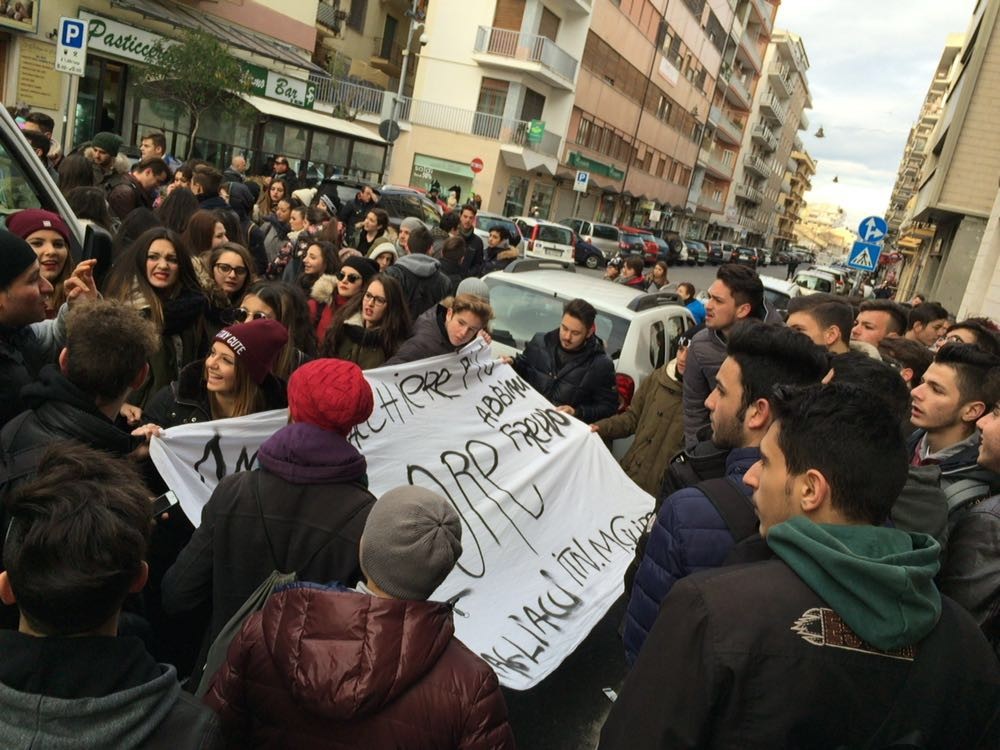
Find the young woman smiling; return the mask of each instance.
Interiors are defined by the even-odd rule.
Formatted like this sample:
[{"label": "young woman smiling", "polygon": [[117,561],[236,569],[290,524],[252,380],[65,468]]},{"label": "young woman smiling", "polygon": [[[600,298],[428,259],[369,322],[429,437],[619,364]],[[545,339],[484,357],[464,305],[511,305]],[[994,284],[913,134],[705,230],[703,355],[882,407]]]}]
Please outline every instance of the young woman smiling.
[{"label": "young woman smiling", "polygon": [[273,365],[289,339],[286,329],[275,320],[260,319],[228,327],[215,335],[208,357],[203,360],[193,362],[183,369],[177,379],[154,396],[144,414],[144,422],[164,429],[181,424],[244,416],[262,411],[284,408],[287,404],[284,382],[273,375]]},{"label": "young woman smiling", "polygon": [[[322,342],[336,312],[347,305],[352,299],[361,295],[366,284],[378,271],[377,263],[366,258],[353,256],[346,259],[335,277],[329,274],[321,275],[312,286],[309,303],[311,318],[315,327],[317,341]],[[306,257],[306,268],[309,269],[310,255],[321,244],[330,245],[330,243],[317,243],[309,248]]]},{"label": "young woman smiling", "polygon": [[353,362],[363,369],[370,369],[378,367],[395,354],[404,341],[411,336],[412,323],[401,285],[395,278],[380,274],[373,277],[362,294],[354,297],[334,315],[323,345],[323,356],[348,360]]},{"label": "young woman smiling", "polygon": [[28,242],[37,255],[42,277],[52,285],[53,289],[45,301],[47,318],[54,318],[60,306],[67,299],[62,284],[71,276],[74,266],[70,253],[69,230],[59,215],[42,209],[26,209],[11,215],[7,221],[7,230]]},{"label": "young woman smiling", "polygon": [[142,406],[150,396],[177,378],[181,369],[196,359],[205,336],[204,317],[208,303],[196,276],[190,253],[179,236],[169,229],[158,227],[146,231],[117,260],[109,276],[105,297],[119,300],[136,308],[156,324],[163,338],[160,350],[150,361],[151,371],[146,383],[130,397],[130,403]]}]

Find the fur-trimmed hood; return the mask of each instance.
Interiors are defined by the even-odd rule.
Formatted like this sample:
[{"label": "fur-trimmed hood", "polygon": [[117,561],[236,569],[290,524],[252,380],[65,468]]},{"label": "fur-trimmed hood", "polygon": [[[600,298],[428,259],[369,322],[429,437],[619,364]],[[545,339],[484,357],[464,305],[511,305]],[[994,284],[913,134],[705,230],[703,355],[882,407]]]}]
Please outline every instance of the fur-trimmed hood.
[{"label": "fur-trimmed hood", "polygon": [[337,285],[338,281],[337,277],[331,274],[324,274],[319,277],[313,285],[310,294],[311,298],[322,304],[331,304],[334,300],[337,294]]}]

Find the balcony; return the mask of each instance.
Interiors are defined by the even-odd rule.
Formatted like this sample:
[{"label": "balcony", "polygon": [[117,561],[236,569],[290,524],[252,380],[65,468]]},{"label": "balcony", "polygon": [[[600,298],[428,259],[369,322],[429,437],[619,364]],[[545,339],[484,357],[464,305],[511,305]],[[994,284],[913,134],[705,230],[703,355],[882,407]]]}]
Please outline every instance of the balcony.
[{"label": "balcony", "polygon": [[763,198],[761,191],[755,187],[747,183],[743,182],[736,185],[734,189],[736,197],[751,203],[758,204],[762,202]]},{"label": "balcony", "polygon": [[749,89],[747,82],[735,74],[730,79],[726,87],[726,95],[727,101],[741,111],[749,111],[752,103],[752,95]]},{"label": "balcony", "polygon": [[546,84],[569,91],[573,90],[578,64],[577,60],[547,37],[522,33],[518,31],[492,27],[478,26],[473,59],[481,65],[528,73]]},{"label": "balcony", "polygon": [[800,114],[798,126],[798,130],[808,130],[810,126],[810,122],[805,112],[803,110]]},{"label": "balcony", "polygon": [[776,63],[771,66],[768,72],[768,75],[772,88],[779,97],[786,99],[792,94],[792,84],[789,75],[789,66],[784,63]]},{"label": "balcony", "polygon": [[704,192],[701,192],[697,198],[696,203],[699,209],[703,209],[711,213],[722,213],[724,209],[724,203],[720,200],[716,200]]},{"label": "balcony", "polygon": [[377,37],[373,38],[373,51],[369,62],[371,66],[391,77],[397,78],[401,75],[402,59],[402,47],[392,39]]},{"label": "balcony", "polygon": [[784,125],[786,118],[785,108],[782,102],[771,93],[761,99],[760,106],[760,113],[780,126]]},{"label": "balcony", "polygon": [[747,154],[744,158],[744,169],[751,172],[761,178],[767,178],[770,174],[770,169],[768,162],[758,156]]},{"label": "balcony", "polygon": [[528,143],[527,136],[530,122],[416,99],[403,98],[399,120],[416,125],[498,141],[502,144],[521,147],[547,156],[558,157],[563,136],[548,131],[544,133],[540,143]]},{"label": "balcony", "polygon": [[698,160],[705,168],[707,173],[718,180],[731,181],[734,167],[734,163],[724,161],[719,152],[713,149],[702,149],[699,153]]},{"label": "balcony", "polygon": [[751,134],[753,142],[763,147],[772,152],[776,150],[778,142],[777,138],[771,129],[766,124],[760,123],[753,127]]},{"label": "balcony", "polygon": [[316,102],[334,104],[335,114],[352,119],[364,114],[380,117],[384,114],[388,116],[389,112],[383,108],[390,105],[392,98],[385,90],[346,81],[315,77],[310,76],[310,81],[316,88]]},{"label": "balcony", "polygon": [[740,43],[737,49],[739,55],[758,75],[762,70],[762,61],[761,54],[758,47],[758,38],[757,34],[745,33],[740,37]]},{"label": "balcony", "polygon": [[772,30],[772,23],[773,9],[772,5],[764,0],[751,0],[751,4],[759,19],[761,24],[769,36]]},{"label": "balcony", "polygon": [[742,140],[742,135],[745,125],[745,121],[734,120],[718,107],[713,106],[711,120],[716,127],[716,135],[722,140],[731,145],[739,146]]}]

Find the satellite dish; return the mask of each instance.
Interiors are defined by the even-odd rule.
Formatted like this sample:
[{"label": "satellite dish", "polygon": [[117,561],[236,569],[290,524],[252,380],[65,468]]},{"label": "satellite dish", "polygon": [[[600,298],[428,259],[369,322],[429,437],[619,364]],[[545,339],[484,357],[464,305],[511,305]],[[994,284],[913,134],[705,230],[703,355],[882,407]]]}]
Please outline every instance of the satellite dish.
[{"label": "satellite dish", "polygon": [[386,119],[380,122],[378,128],[379,135],[387,142],[392,143],[397,140],[400,134],[400,127],[395,121]]}]

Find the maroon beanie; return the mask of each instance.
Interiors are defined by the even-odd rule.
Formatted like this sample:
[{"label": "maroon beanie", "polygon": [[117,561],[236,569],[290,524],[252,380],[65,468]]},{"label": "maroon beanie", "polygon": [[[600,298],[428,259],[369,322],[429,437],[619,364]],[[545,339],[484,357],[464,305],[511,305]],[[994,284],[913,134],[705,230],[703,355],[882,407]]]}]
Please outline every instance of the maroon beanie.
[{"label": "maroon beanie", "polygon": [[7,229],[12,233],[24,239],[35,232],[44,229],[50,229],[60,234],[67,244],[70,244],[70,235],[68,227],[59,215],[43,209],[25,209],[9,216],[6,222]]},{"label": "maroon beanie", "polygon": [[374,408],[373,393],[357,364],[346,360],[326,358],[311,361],[296,369],[289,380],[287,394],[290,415],[293,421],[310,424],[346,436],[352,428],[368,419]]},{"label": "maroon beanie", "polygon": [[258,319],[250,322],[234,325],[222,330],[215,336],[215,340],[224,344],[232,350],[253,381],[260,385],[270,372],[276,358],[288,341],[287,329],[279,322],[269,319]]}]

